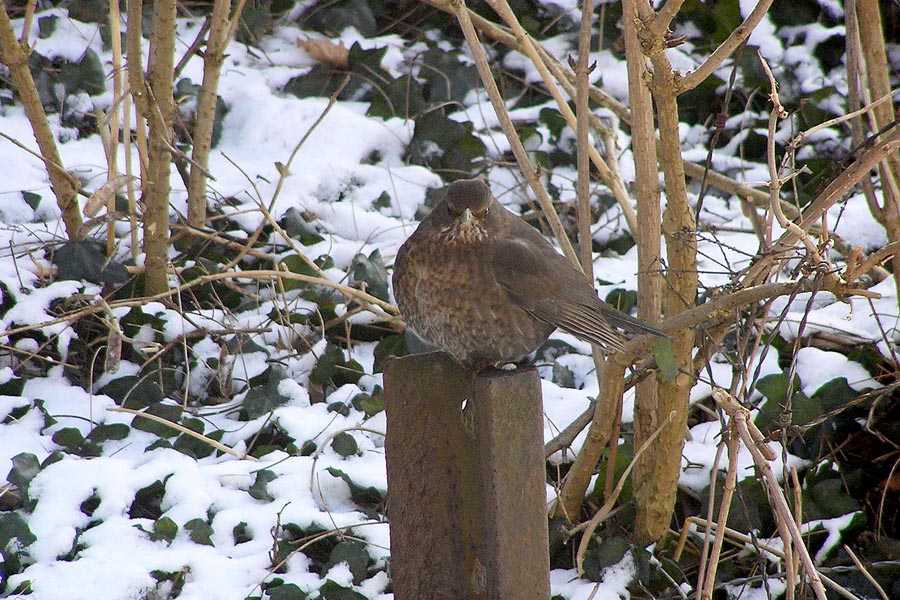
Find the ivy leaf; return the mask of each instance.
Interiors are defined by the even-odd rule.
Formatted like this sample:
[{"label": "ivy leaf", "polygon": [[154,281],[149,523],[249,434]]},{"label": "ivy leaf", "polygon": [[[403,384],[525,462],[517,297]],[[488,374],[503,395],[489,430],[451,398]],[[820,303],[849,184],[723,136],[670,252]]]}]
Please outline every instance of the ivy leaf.
[{"label": "ivy leaf", "polygon": [[305,600],[309,598],[308,594],[295,584],[291,583],[268,587],[265,592],[270,600]]},{"label": "ivy leaf", "polygon": [[134,519],[158,519],[162,514],[161,505],[162,501],[165,495],[165,484],[163,480],[156,480],[151,484],[137,491],[134,500],[129,509],[129,518]]},{"label": "ivy leaf", "polygon": [[111,424],[101,424],[97,426],[91,431],[87,437],[88,441],[100,444],[106,441],[125,439],[130,434],[130,429],[125,423],[115,423]]},{"label": "ivy leaf", "polygon": [[586,578],[595,582],[601,582],[604,569],[619,563],[631,547],[626,539],[619,537],[612,537],[593,547],[591,551],[586,554],[583,564]]},{"label": "ivy leaf", "polygon": [[331,443],[332,448],[341,456],[345,458],[357,454],[359,450],[358,444],[353,436],[346,432],[341,432],[334,437]]},{"label": "ivy leaf", "polygon": [[332,550],[328,561],[323,567],[323,573],[327,573],[332,567],[343,562],[347,564],[352,575],[354,584],[358,585],[366,578],[368,565],[371,560],[365,548],[365,545],[357,541],[348,541],[339,542]]},{"label": "ivy leaf", "polygon": [[170,517],[161,517],[154,522],[153,527],[153,531],[150,535],[150,539],[154,541],[164,541],[171,544],[178,532],[178,526]]},{"label": "ivy leaf", "polygon": [[9,547],[9,543],[15,538],[21,547],[26,547],[35,542],[37,539],[31,531],[28,524],[19,512],[4,512],[0,514],[0,551],[3,551],[6,559],[10,558],[6,551]]},{"label": "ivy leaf", "polygon": [[817,389],[813,395],[813,397],[821,401],[824,410],[831,411],[846,405],[857,397],[858,393],[854,389],[850,387],[846,377],[838,377],[827,382]]},{"label": "ivy leaf", "polygon": [[343,350],[334,344],[328,343],[325,351],[319,358],[310,374],[310,380],[314,385],[322,386],[328,382],[332,382],[337,387],[349,383],[356,383],[364,372],[362,367],[355,361],[346,359]]},{"label": "ivy leaf", "polygon": [[[134,429],[149,432],[163,438],[169,438],[179,434],[178,430],[164,423],[144,417],[139,414],[135,416],[132,425]],[[144,412],[161,418],[172,423],[178,423],[183,411],[181,406],[159,402],[149,406]]]},{"label": "ivy leaf", "polygon": [[301,16],[304,28],[318,31],[330,37],[336,37],[346,28],[353,27],[364,37],[371,37],[377,35],[378,29],[375,15],[369,2],[362,0],[339,0],[315,3]]},{"label": "ivy leaf", "polygon": [[365,413],[368,418],[383,411],[384,405],[383,395],[380,387],[376,387],[374,394],[362,393],[358,394],[350,401],[353,407]]},{"label": "ivy leaf", "polygon": [[387,46],[365,50],[357,43],[353,43],[348,52],[348,70],[336,70],[330,66],[319,64],[304,74],[289,80],[284,88],[284,92],[295,95],[299,98],[331,96],[350,74],[349,80],[339,97],[340,100],[368,100],[374,84],[380,88],[389,85],[392,80],[391,76],[381,68],[381,63],[387,51]]},{"label": "ivy leaf", "polygon": [[426,83],[428,102],[435,104],[441,104],[455,102],[462,104],[469,92],[480,86],[480,80],[476,68],[470,64],[463,64],[460,60],[458,54],[433,46],[420,56],[424,67],[420,70],[419,75]]},{"label": "ivy leaf", "polygon": [[35,455],[31,453],[19,453],[12,458],[12,467],[7,476],[7,481],[16,486],[22,495],[26,500],[30,500],[28,493],[28,488],[31,482],[37,475],[41,469],[40,463]]},{"label": "ivy leaf", "polygon": [[21,193],[24,200],[32,210],[37,210],[40,203],[42,199],[42,196],[36,193],[28,191],[22,191]]},{"label": "ivy leaf", "polygon": [[376,373],[382,372],[387,362],[393,358],[407,355],[409,353],[404,335],[390,335],[380,340],[374,350],[374,359],[373,372]]},{"label": "ivy leaf", "polygon": [[319,590],[322,600],[367,600],[366,597],[355,591],[350,588],[345,587],[338,584],[332,580],[328,580]]},{"label": "ivy leaf", "polygon": [[281,368],[274,366],[270,366],[263,375],[265,382],[264,386],[254,385],[247,393],[242,403],[242,408],[240,416],[242,420],[251,420],[267,414],[276,408],[285,404],[291,399],[278,391],[279,384],[288,377],[287,373]]},{"label": "ivy leaf", "polygon": [[679,371],[675,357],[671,339],[663,338],[656,342],[653,346],[652,353],[662,375],[668,382],[673,382],[678,375]]},{"label": "ivy leaf", "polygon": [[350,266],[351,283],[365,282],[365,290],[370,294],[384,301],[389,301],[388,290],[388,282],[389,276],[380,252],[377,248],[367,257],[362,254],[356,254]]},{"label": "ivy leaf", "polygon": [[84,440],[85,438],[79,429],[72,427],[63,428],[54,433],[52,437],[53,442],[64,448],[70,452],[75,452]]},{"label": "ivy leaf", "polygon": [[427,167],[442,173],[448,181],[468,176],[483,158],[486,152],[485,144],[471,132],[473,127],[470,122],[460,123],[448,118],[439,109],[425,112],[415,119],[415,127],[413,136],[409,146],[409,159],[412,163]]},{"label": "ivy leaf", "polygon": [[234,542],[234,546],[251,541],[253,538],[252,532],[246,522],[242,521],[233,527],[232,532]]},{"label": "ivy leaf", "polygon": [[114,260],[108,260],[104,254],[99,244],[91,240],[69,242],[56,249],[51,259],[57,268],[57,276],[59,280],[83,280],[95,283],[123,284],[131,278],[125,266]]},{"label": "ivy leaf", "polygon": [[627,314],[637,305],[637,295],[636,291],[617,288],[607,294],[605,302],[614,308]]},{"label": "ivy leaf", "polygon": [[188,531],[188,536],[194,543],[202,545],[214,546],[210,536],[214,533],[213,528],[204,519],[198,518],[194,518],[184,524],[184,529]]},{"label": "ivy leaf", "polygon": [[77,62],[70,62],[64,59],[58,66],[58,80],[63,86],[67,95],[73,95],[82,92],[92,95],[100,94],[106,90],[105,81],[105,74],[99,56],[92,50],[88,48]]},{"label": "ivy leaf", "polygon": [[267,490],[268,483],[278,478],[276,473],[267,469],[262,469],[256,473],[256,477],[253,484],[249,488],[248,493],[253,498],[262,501],[271,502],[274,498]]},{"label": "ivy leaf", "polygon": [[423,87],[415,78],[404,75],[379,88],[379,93],[374,94],[367,112],[367,116],[373,116],[385,119],[396,117],[407,119],[415,117],[427,109],[428,105],[423,96],[424,92]]},{"label": "ivy leaf", "polygon": [[110,381],[99,391],[114,399],[121,406],[134,409],[141,409],[163,401],[163,393],[158,383],[149,377],[140,377],[136,375],[127,375]]},{"label": "ivy leaf", "polygon": [[333,467],[327,467],[326,471],[333,476],[341,479],[349,486],[351,493],[351,499],[365,511],[373,512],[383,504],[386,492],[372,486],[362,486],[353,481],[345,472]]},{"label": "ivy leaf", "polygon": [[291,238],[299,241],[302,245],[307,246],[321,242],[325,239],[303,216],[301,212],[292,206],[285,213],[280,224],[285,231]]}]

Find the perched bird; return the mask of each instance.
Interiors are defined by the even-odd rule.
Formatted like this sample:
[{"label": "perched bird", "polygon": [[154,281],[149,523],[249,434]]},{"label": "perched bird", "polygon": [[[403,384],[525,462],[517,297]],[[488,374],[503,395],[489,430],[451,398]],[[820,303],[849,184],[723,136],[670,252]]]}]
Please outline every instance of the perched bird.
[{"label": "perched bird", "polygon": [[624,338],[615,328],[634,334],[666,335],[600,300],[588,279],[550,244],[539,232],[499,203],[482,180],[461,180],[451,183],[445,196],[401,247],[395,261],[392,282],[397,303],[408,325],[422,338],[445,351],[466,368],[477,372],[490,366],[519,361],[538,348],[557,327],[607,350],[621,350]]}]

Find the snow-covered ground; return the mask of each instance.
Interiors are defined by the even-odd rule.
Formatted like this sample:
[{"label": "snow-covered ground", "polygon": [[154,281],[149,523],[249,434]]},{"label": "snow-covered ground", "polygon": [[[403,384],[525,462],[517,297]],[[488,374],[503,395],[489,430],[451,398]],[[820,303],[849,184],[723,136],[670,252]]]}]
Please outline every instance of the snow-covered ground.
[{"label": "snow-covered ground", "polygon": [[[279,449],[257,459],[213,452],[198,459],[160,442],[160,434],[130,426],[135,422],[103,388],[113,379],[139,373],[139,364],[127,362],[86,389],[69,381],[61,363],[20,381],[9,358],[0,371],[0,401],[0,469],[10,469],[33,455],[42,465],[28,486],[28,509],[19,511],[32,535],[11,535],[13,520],[0,521],[0,541],[14,538],[4,555],[26,557],[6,583],[5,594],[24,586],[38,599],[126,600],[131,598],[234,599],[257,596],[297,598],[291,584],[314,597],[388,599],[389,525],[366,513],[341,473],[358,486],[386,490],[383,444],[384,412],[369,416],[351,402],[361,394],[376,394],[382,375],[373,372],[375,342],[354,344],[347,358],[360,362],[366,375],[331,392],[324,403],[311,399],[308,377],[327,345],[323,339],[308,351],[296,352],[283,343],[298,337],[291,328],[272,324],[268,316],[283,299],[263,289],[260,305],[240,312],[193,311],[188,319],[162,304],[145,304],[140,313],[156,320],[146,340],[168,342],[202,327],[266,328],[255,340],[260,347],[235,361],[234,381],[247,381],[264,373],[276,361],[290,377],[276,386],[284,402],[269,413],[241,420],[237,410],[247,390],[238,384],[230,404],[192,408],[205,433],[219,432],[219,441],[241,456],[256,435],[277,433],[316,450],[291,454]],[[437,173],[404,161],[414,126],[412,120],[367,117],[367,103],[338,101],[329,111],[327,98],[300,99],[280,92],[286,81],[305,72],[314,63],[294,42],[303,32],[289,24],[278,26],[257,50],[235,43],[230,46],[219,91],[228,109],[221,140],[210,158],[211,197],[231,200],[221,209],[249,233],[264,219],[257,206],[264,203],[278,220],[291,208],[312,216],[324,240],[303,248],[312,258],[328,254],[335,263],[325,273],[343,282],[354,256],[379,250],[388,265],[414,226],[429,189],[443,185]],[[42,246],[65,236],[42,162],[5,139],[0,139],[0,279],[3,283],[1,330],[52,321],[54,301],[82,294],[92,298],[102,289],[91,283],[52,280],[50,259]],[[806,331],[841,331],[875,343],[886,333],[896,339],[898,313],[895,289],[889,279],[874,288],[883,298],[849,305],[821,296],[806,319]],[[704,202],[704,218],[721,228],[716,238],[701,245],[705,283],[724,284],[729,269],[741,269],[758,248],[749,228],[738,203],[710,196]],[[574,388],[554,383],[549,369],[542,369],[547,440],[573,420],[599,391],[586,345],[558,332],[554,337],[577,349],[557,361],[572,372]],[[38,14],[31,37],[38,53],[76,60],[90,47],[108,70],[111,59],[95,24],[81,23],[57,9]],[[861,365],[833,352],[804,347],[796,357],[796,371],[807,394],[842,375],[856,389],[878,386]],[[63,163],[93,190],[105,182],[107,161],[97,135],[81,139],[52,116]],[[574,571],[557,570],[552,573],[553,592],[571,600],[627,597],[635,566],[629,554],[597,584],[576,577]],[[708,484],[720,437],[718,422],[696,425],[685,451],[682,485],[700,491]],[[833,220],[842,238],[870,249],[886,241],[861,196],[850,198]],[[335,529],[330,545],[359,539],[368,557],[363,563],[315,558],[304,552],[289,553],[316,532]],[[475,89],[457,119],[472,121],[494,156],[507,149],[485,96]],[[615,287],[635,288],[636,257],[633,251],[622,256],[596,256],[596,270],[615,285],[599,287],[601,298]],[[350,28],[341,35],[345,44],[388,48],[383,67],[396,73],[415,48],[399,37],[364,38]],[[19,104],[5,103],[0,108],[0,131],[36,151],[29,125]],[[499,200],[515,207],[526,202],[511,171],[497,167],[488,176]],[[711,385],[731,388],[732,364],[714,361],[694,393],[695,401],[707,395]],[[124,436],[110,435],[96,442],[96,452],[76,451],[66,441],[116,423],[126,425]],[[624,65],[607,51],[597,57],[612,93],[625,94]],[[78,334],[60,322],[43,328],[58,359],[65,362],[70,341]],[[191,343],[196,365],[220,358],[221,346],[208,335]],[[791,339],[808,305],[809,295],[794,298],[780,332]],[[769,348],[746,371],[761,376],[780,372],[776,349]],[[186,191],[173,169],[173,211],[186,213]],[[199,20],[179,21],[180,52],[194,38]],[[278,167],[312,128],[280,188]],[[552,176],[565,198],[571,198],[574,172],[562,170]],[[35,338],[2,339],[22,350],[46,351]],[[108,110],[113,98],[111,92],[75,99]],[[202,62],[196,56],[188,61],[182,76],[201,82]],[[52,15],[58,16],[53,34],[40,38],[39,21]],[[127,222],[120,222],[119,257],[129,256]],[[768,49],[783,44],[764,28],[757,43]],[[210,379],[212,370],[197,367],[194,389]],[[346,453],[335,441],[350,435],[357,449]],[[686,152],[705,148],[686,131]],[[739,456],[741,474],[751,474],[749,454]],[[620,157],[625,175],[634,171],[627,152]],[[561,57],[571,50],[570,39],[553,48]],[[765,177],[763,169],[747,168],[748,180]],[[41,195],[37,206],[29,205],[23,191]],[[360,596],[321,592],[344,587]],[[134,313],[124,308],[114,311],[121,320]],[[290,300],[292,311],[306,306],[297,298]],[[623,412],[630,420],[632,398]]]}]

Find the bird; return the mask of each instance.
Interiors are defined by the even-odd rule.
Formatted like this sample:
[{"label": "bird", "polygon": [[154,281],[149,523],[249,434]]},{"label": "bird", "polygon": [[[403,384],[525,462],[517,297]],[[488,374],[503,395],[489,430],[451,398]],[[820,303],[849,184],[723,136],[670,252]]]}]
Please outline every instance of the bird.
[{"label": "bird", "polygon": [[465,368],[478,373],[487,368],[520,362],[537,349],[558,328],[607,351],[622,351],[625,338],[617,329],[633,334],[669,337],[664,333],[604,303],[586,276],[563,256],[532,226],[500,204],[482,179],[460,179],[449,184],[446,194],[399,249],[393,266],[392,282],[395,298],[408,327],[427,342],[443,350]]}]

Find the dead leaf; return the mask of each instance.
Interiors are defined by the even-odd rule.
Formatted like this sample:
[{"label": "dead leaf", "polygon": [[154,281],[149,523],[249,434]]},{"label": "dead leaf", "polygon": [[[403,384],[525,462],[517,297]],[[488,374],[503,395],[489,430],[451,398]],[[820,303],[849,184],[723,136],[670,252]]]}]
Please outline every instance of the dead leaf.
[{"label": "dead leaf", "polygon": [[331,66],[337,69],[344,70],[349,69],[349,51],[342,41],[336,42],[326,39],[315,39],[307,37],[308,38],[298,38],[297,45],[309,55],[314,60]]}]

